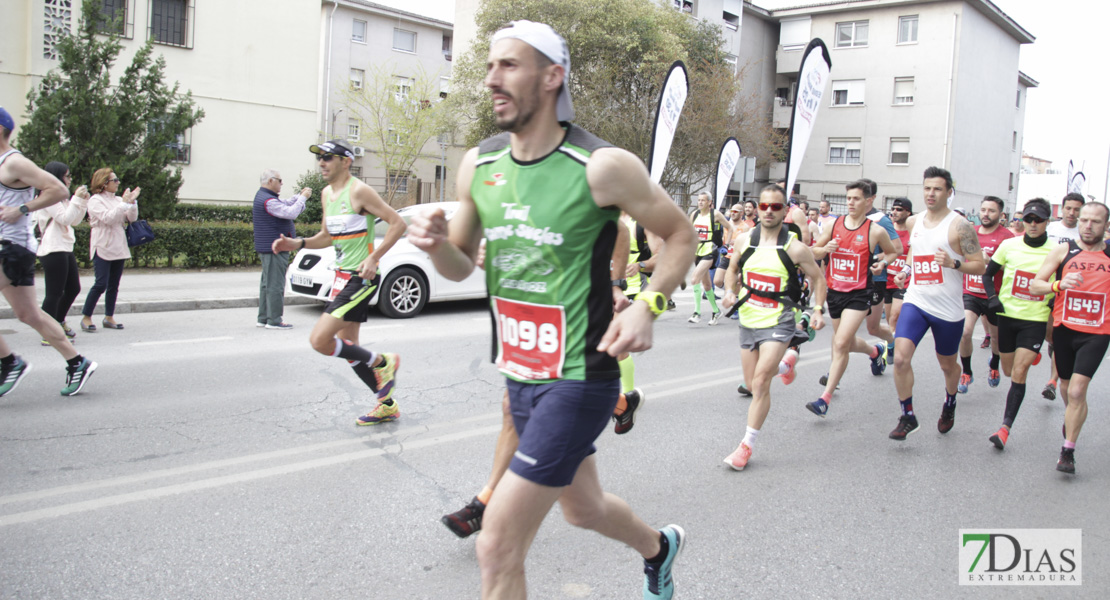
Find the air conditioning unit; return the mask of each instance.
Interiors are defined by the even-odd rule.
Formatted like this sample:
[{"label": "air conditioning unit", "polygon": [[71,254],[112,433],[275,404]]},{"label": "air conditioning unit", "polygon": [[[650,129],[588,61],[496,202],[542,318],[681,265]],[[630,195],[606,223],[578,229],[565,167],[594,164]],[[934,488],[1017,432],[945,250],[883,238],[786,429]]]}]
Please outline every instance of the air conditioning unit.
[{"label": "air conditioning unit", "polygon": [[365,152],[364,148],[360,146],[356,146],[352,149],[355,157],[360,157],[364,156]]}]

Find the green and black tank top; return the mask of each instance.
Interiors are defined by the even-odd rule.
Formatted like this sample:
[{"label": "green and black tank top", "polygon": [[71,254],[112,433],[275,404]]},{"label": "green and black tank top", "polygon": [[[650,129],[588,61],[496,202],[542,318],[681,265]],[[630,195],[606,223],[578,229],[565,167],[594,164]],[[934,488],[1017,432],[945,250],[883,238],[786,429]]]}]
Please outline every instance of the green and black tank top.
[{"label": "green and black tank top", "polygon": [[540,159],[524,162],[512,158],[509,132],[481,141],[471,190],[486,237],[486,274],[494,328],[494,359],[501,373],[521,382],[544,383],[562,379],[611,379],[620,376],[616,360],[596,349],[612,318],[610,262],[615,242],[620,211],[616,207],[600,209],[594,201],[586,179],[586,167],[594,151],[612,145],[569,123],[563,141],[555,150]]}]

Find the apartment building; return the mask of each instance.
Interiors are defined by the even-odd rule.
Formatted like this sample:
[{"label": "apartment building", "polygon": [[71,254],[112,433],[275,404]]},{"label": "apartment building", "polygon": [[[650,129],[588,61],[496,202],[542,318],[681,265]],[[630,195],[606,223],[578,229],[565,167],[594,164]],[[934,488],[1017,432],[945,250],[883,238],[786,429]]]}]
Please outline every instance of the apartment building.
[{"label": "apartment building", "polygon": [[[457,145],[451,135],[438,136],[423,143],[417,160],[409,170],[386,169],[379,155],[381,144],[373,134],[369,115],[350,99],[351,92],[359,92],[369,86],[389,86],[398,97],[426,103],[438,102],[449,93],[454,42],[452,23],[363,0],[325,0],[322,4],[318,129],[321,139],[346,138],[355,148],[356,157],[351,171],[380,192],[393,185],[399,195],[393,200],[396,206],[454,198],[454,177],[448,175],[458,164],[465,149]],[[416,98],[413,87],[418,83],[433,83],[429,98]],[[395,143],[406,143],[398,138]]]},{"label": "apartment building", "polygon": [[[1037,82],[1018,70],[1020,45],[1034,42],[1033,36],[988,0],[848,0],[770,11],[781,27],[776,55],[776,101],[772,115],[773,127],[785,129],[789,124],[792,97],[804,48],[812,37],[824,39],[832,59],[831,83],[798,176],[800,192],[811,200],[826,199],[843,206],[846,182],[865,177],[877,181],[883,209],[898,195],[919,199],[922,172],[930,165],[942,166],[953,173],[956,190],[953,206],[977,207],[983,195],[993,195],[1007,200],[1007,208],[1013,208],[1020,168],[1026,94]],[[772,179],[783,175],[785,163],[776,163],[770,173]]]},{"label": "apartment building", "polygon": [[[128,65],[138,48],[150,39],[166,62],[165,79],[171,85],[176,80],[206,113],[204,120],[178,140],[178,163],[183,169],[184,183],[179,194],[181,201],[249,202],[258,186],[258,176],[265,167],[281,169],[289,190],[297,175],[313,167],[306,147],[317,139],[317,76],[319,49],[319,4],[297,0],[237,0],[233,2],[207,2],[203,0],[102,0],[106,11],[122,16],[121,41],[123,49],[112,71],[114,82]],[[0,39],[0,102],[20,121],[25,118],[26,96],[50,70],[57,67],[57,40],[75,30],[81,15],[81,0],[8,0],[4,5],[6,28]]]}]

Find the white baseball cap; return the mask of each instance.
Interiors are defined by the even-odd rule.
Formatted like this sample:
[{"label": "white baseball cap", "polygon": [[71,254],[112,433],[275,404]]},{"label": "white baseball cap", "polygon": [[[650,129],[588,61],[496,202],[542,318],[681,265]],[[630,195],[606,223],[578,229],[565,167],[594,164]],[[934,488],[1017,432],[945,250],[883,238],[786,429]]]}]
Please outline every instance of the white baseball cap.
[{"label": "white baseball cap", "polygon": [[568,86],[568,82],[570,70],[570,60],[569,51],[566,41],[548,25],[526,20],[511,21],[509,26],[494,33],[491,41],[491,45],[503,39],[518,39],[528,44],[544,55],[554,63],[564,68],[564,77],[557,101],[557,120],[561,122],[573,121],[575,114]]}]

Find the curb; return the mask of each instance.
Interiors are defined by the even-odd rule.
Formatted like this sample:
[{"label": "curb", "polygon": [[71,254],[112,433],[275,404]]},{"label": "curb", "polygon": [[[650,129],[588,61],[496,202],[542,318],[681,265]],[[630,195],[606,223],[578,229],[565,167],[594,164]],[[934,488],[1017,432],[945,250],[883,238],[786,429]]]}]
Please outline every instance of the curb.
[{"label": "curb", "polygon": [[[117,301],[115,313],[122,314],[217,309],[258,307],[258,296],[247,297],[175,300]],[[287,296],[284,300],[284,306],[319,304],[318,300],[299,296]],[[10,319],[15,318],[14,310],[9,306],[0,307],[0,319]],[[80,316],[82,308],[77,302],[68,312],[66,316]],[[100,301],[94,314],[104,314],[104,304]]]}]

